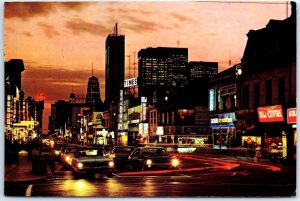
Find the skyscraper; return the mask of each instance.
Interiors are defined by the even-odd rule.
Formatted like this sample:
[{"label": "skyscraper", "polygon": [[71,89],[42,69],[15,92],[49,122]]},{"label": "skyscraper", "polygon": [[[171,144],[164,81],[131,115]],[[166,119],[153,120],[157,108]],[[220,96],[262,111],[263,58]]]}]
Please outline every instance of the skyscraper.
[{"label": "skyscraper", "polygon": [[106,61],[105,68],[105,100],[109,102],[116,100],[119,96],[120,90],[123,86],[122,86],[124,81],[125,53],[125,36],[123,35],[118,35],[118,28],[116,23],[115,28],[115,29],[113,34],[109,34],[106,39],[106,43],[105,48],[106,52],[105,63]]},{"label": "skyscraper", "polygon": [[95,105],[96,106],[100,103],[102,103],[100,96],[100,90],[98,78],[94,76],[93,76],[89,78],[87,89],[86,102],[89,106],[90,105],[93,110],[95,109]]},{"label": "skyscraper", "polygon": [[156,99],[159,99],[167,93],[167,91],[184,87],[186,85],[188,72],[186,67],[188,60],[188,50],[189,49],[185,48],[156,47],[158,48],[149,48],[143,49],[138,52],[139,82],[139,96],[147,96],[150,100],[153,99],[154,103]]}]

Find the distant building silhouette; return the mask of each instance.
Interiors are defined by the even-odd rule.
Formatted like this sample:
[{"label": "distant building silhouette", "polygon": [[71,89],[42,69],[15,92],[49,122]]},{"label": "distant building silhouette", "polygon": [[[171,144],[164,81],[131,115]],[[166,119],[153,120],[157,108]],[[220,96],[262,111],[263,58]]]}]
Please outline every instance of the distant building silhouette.
[{"label": "distant building silhouette", "polygon": [[5,91],[6,93],[11,95],[16,96],[16,87],[20,90],[22,89],[21,82],[21,74],[25,69],[24,64],[22,59],[12,59],[7,62],[5,62],[5,78],[6,82],[5,87]]},{"label": "distant building silhouette", "polygon": [[105,100],[109,102],[116,100],[119,96],[120,90],[123,86],[124,79],[125,55],[125,36],[123,35],[118,35],[118,31],[117,24],[116,24],[114,33],[113,34],[109,34],[106,39],[105,49],[106,53],[105,62],[106,62],[105,69]]},{"label": "distant building silhouette", "polygon": [[99,81],[97,77],[93,76],[89,78],[87,89],[86,102],[87,104],[91,106],[92,110],[95,110],[96,106],[103,103],[102,102],[100,96],[100,90]]}]

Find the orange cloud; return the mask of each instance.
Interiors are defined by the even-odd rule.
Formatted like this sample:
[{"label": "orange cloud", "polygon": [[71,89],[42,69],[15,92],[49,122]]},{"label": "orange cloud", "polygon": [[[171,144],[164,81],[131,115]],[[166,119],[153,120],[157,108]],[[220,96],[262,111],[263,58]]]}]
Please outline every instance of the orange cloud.
[{"label": "orange cloud", "polygon": [[91,4],[91,2],[5,2],[5,18],[15,18],[13,17],[20,18],[26,20],[26,19],[38,16],[47,16],[50,14],[59,10],[74,10],[78,11],[83,9]]},{"label": "orange cloud", "polygon": [[66,22],[66,27],[71,30],[74,34],[78,35],[82,33],[87,33],[91,34],[98,35],[106,36],[111,30],[111,24],[109,28],[105,26],[101,25],[101,22],[91,23],[78,18],[72,19]]},{"label": "orange cloud", "polygon": [[52,26],[48,24],[42,22],[38,22],[37,25],[42,28],[43,31],[47,37],[51,39],[52,38],[55,36],[60,35],[59,32],[56,31],[54,27],[55,26]]}]

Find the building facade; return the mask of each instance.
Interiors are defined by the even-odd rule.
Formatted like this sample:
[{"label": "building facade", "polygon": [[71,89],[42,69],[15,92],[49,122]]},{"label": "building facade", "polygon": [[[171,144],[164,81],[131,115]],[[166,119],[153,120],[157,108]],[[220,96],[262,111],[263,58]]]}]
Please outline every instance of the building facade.
[{"label": "building facade", "polygon": [[149,48],[143,49],[138,52],[139,83],[138,88],[139,93],[139,97],[148,97],[149,103],[157,102],[158,101],[163,100],[168,91],[173,90],[184,87],[187,82],[187,74],[188,72],[186,67],[188,60],[188,48],[179,48],[159,47],[156,48]]},{"label": "building facade", "polygon": [[218,73],[218,62],[214,62],[196,61],[190,61],[188,64],[188,80],[190,81],[198,79],[204,79],[209,80],[214,78]]},{"label": "building facade", "polygon": [[120,90],[121,89],[122,89],[125,76],[124,71],[125,73],[125,36],[123,35],[119,35],[118,32],[118,28],[116,23],[114,34],[109,34],[106,39],[105,50],[105,85],[105,100],[109,102],[117,100],[119,96]]},{"label": "building facade", "polygon": [[[242,141],[243,145],[251,143],[255,143],[262,148],[262,155],[272,157],[276,157],[287,158],[289,162],[296,158],[296,144],[297,136],[295,120],[296,118],[296,4],[292,2],[292,9],[291,16],[283,20],[270,20],[266,27],[258,30],[250,30],[247,35],[248,39],[241,64],[238,64],[242,70],[242,74],[239,76],[237,81],[239,93],[237,114],[239,114],[242,127],[243,137]],[[254,139],[260,140],[258,143]],[[289,120],[293,117],[293,121]]]}]

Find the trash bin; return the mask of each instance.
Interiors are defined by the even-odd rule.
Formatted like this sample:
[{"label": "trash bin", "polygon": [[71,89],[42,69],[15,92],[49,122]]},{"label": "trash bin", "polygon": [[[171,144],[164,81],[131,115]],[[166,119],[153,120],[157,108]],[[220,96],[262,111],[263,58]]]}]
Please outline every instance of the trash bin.
[{"label": "trash bin", "polygon": [[41,155],[33,155],[32,158],[32,173],[38,175],[46,175],[47,171],[47,160],[45,156]]}]

